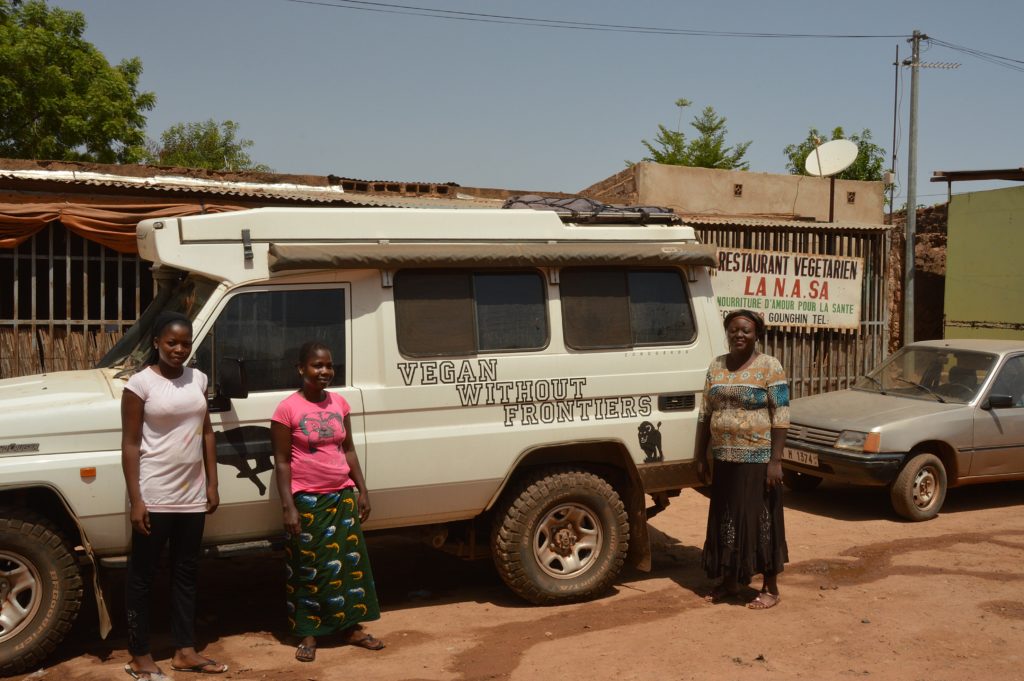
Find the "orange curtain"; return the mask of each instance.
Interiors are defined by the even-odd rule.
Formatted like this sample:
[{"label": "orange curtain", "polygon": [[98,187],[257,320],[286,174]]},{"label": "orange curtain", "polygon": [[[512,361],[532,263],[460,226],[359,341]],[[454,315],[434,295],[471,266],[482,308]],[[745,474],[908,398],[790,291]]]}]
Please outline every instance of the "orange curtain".
[{"label": "orange curtain", "polygon": [[51,222],[58,221],[67,229],[84,238],[101,244],[121,253],[137,254],[135,231],[137,223],[145,219],[168,218],[205,213],[225,212],[246,209],[240,206],[225,205],[172,204],[166,203],[92,205],[61,202],[41,204],[18,204],[0,203],[0,248],[13,248],[43,229]]}]

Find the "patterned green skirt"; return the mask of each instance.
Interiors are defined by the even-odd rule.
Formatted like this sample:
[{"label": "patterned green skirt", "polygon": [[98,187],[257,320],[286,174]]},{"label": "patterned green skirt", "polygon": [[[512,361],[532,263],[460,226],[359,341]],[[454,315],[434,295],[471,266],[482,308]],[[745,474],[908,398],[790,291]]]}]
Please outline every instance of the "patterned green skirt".
[{"label": "patterned green skirt", "polygon": [[360,526],[356,492],[352,487],[337,492],[320,494],[300,493],[294,495],[294,501],[299,513],[302,533],[288,537],[286,549],[286,605],[291,633],[300,636],[323,636],[346,629],[360,622],[379,619],[380,611],[367,552]]}]

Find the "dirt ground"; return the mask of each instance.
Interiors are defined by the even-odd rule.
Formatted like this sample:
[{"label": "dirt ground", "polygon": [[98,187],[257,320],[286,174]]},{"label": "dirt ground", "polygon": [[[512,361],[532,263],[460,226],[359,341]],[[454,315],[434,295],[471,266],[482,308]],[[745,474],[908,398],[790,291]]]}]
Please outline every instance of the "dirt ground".
[{"label": "dirt ground", "polygon": [[[324,643],[312,665],[294,662],[292,642],[281,634],[284,619],[282,568],[278,555],[211,560],[204,562],[198,630],[207,654],[232,665],[226,679],[325,681],[329,679],[475,681],[480,679],[616,681],[678,679],[896,679],[903,681],[1024,678],[1024,483],[1006,483],[951,490],[941,517],[927,523],[909,524],[893,517],[885,491],[826,485],[810,495],[787,495],[786,518],[791,561],[781,579],[782,602],[771,611],[755,612],[738,605],[704,603],[701,597],[710,586],[698,567],[708,500],[689,490],[653,521],[654,565],[651,573],[626,572],[610,595],[589,603],[549,608],[530,607],[508,593],[488,561],[466,562],[408,541],[385,537],[369,542],[384,614],[367,628],[389,644],[381,653]],[[115,629],[106,642],[98,639],[94,613],[85,611],[68,641],[41,672],[17,679],[127,679],[121,668],[127,658],[122,620],[115,614]],[[157,658],[169,672],[169,640],[159,607],[155,639]],[[112,589],[122,588],[117,573],[109,579]],[[110,594],[114,609],[122,607],[118,593]],[[197,677],[179,672],[177,679]]]}]

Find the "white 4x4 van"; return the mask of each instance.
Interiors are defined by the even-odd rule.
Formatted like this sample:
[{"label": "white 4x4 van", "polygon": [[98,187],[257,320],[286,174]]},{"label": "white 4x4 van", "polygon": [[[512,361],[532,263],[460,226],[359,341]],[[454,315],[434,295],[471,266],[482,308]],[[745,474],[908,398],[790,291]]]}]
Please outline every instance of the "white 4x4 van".
[{"label": "white 4x4 van", "polygon": [[[136,230],[140,255],[154,263],[159,289],[152,306],[94,370],[0,380],[0,674],[34,665],[57,644],[75,618],[83,593],[80,565],[98,566],[127,552],[131,532],[120,460],[120,396],[150,347],[150,325],[160,310],[180,311],[195,321],[194,365],[208,374],[220,474],[220,509],[207,521],[205,541],[216,546],[282,537],[281,507],[272,475],[269,419],[277,403],[299,386],[294,365],[299,345],[314,338],[332,347],[337,373],[333,389],[350,402],[355,444],[374,504],[367,530],[418,526],[437,545],[468,556],[489,548],[503,580],[526,600],[546,605],[590,597],[608,588],[627,559],[644,569],[649,563],[645,495],[653,495],[656,510],[683,487],[698,485],[693,456],[696,421],[706,368],[726,343],[708,277],[716,254],[673,216],[615,216],[575,225],[552,212],[521,210],[264,209],[234,213],[145,221]],[[104,635],[109,628],[99,586],[95,586]]]}]

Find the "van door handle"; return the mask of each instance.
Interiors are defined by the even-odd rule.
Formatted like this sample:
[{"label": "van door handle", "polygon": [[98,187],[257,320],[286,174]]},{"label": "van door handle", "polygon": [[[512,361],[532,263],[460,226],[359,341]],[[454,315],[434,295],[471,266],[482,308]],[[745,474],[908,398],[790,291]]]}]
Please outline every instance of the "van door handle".
[{"label": "van door handle", "polygon": [[658,397],[658,409],[663,412],[680,411],[693,411],[695,408],[695,393],[679,393],[660,395]]}]

